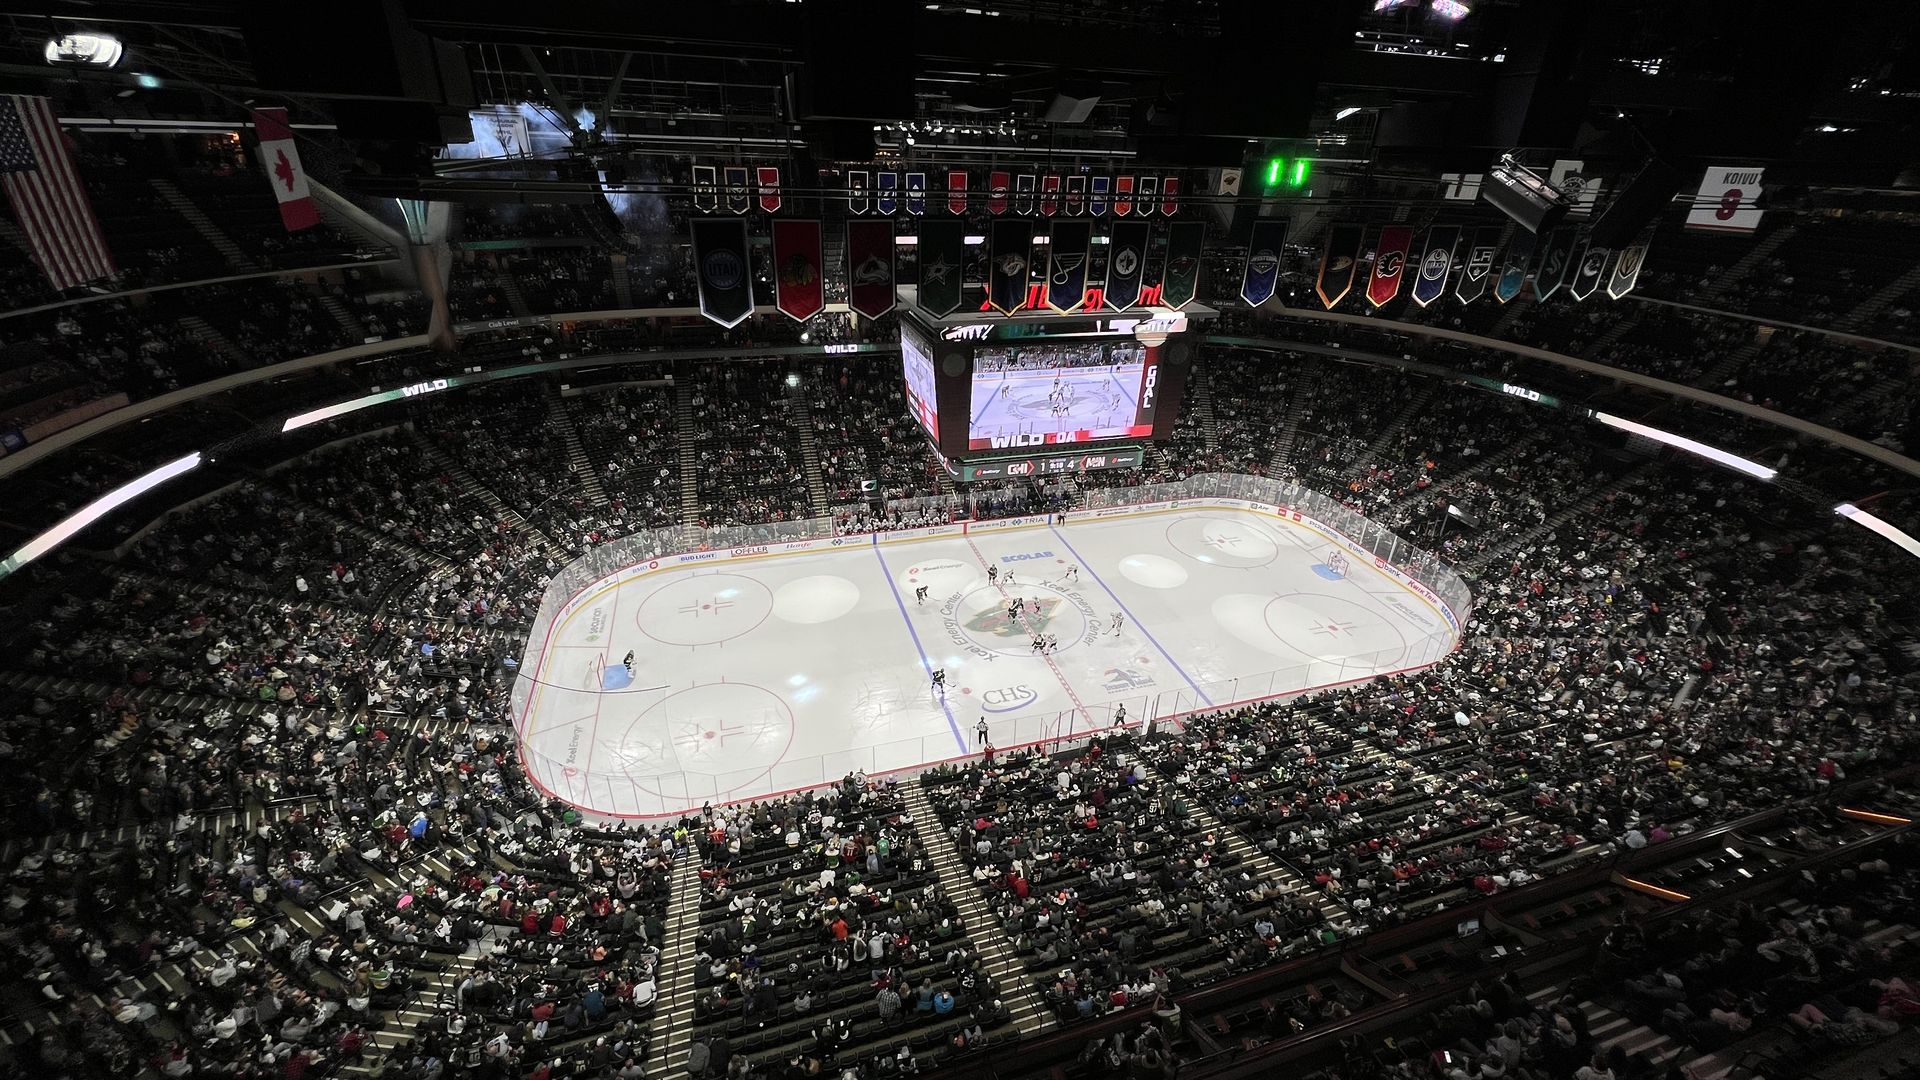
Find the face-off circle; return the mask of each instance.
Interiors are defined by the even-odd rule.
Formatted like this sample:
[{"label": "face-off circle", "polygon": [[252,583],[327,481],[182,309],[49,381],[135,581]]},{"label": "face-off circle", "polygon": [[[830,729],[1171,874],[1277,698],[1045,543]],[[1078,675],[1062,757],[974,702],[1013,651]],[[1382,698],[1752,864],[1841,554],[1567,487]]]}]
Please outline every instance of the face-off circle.
[{"label": "face-off circle", "polygon": [[637,627],[645,636],[663,644],[681,646],[715,645],[741,636],[761,626],[774,607],[772,591],[753,577],[718,572],[677,578],[646,596],[635,617]]},{"label": "face-off circle", "polygon": [[794,713],[788,703],[771,691],[752,683],[708,683],[672,693],[643,711],[596,760],[596,773],[613,758],[620,762],[619,773],[610,777],[616,789],[622,780],[653,794],[677,801],[684,793],[678,790],[660,790],[663,776],[685,786],[684,796],[695,803],[710,797],[717,801],[740,791],[754,790],[787,754],[795,733]]},{"label": "face-off circle", "polygon": [[[1018,583],[1006,589],[983,585],[968,592],[960,599],[954,617],[961,645],[969,644],[1003,656],[1035,656],[1031,641],[1036,634],[1058,636],[1060,652],[1079,642],[1087,629],[1087,620],[1074,596],[1047,585]],[[1018,618],[1009,619],[1006,613],[1015,598],[1025,600]],[[1035,601],[1040,606],[1037,614],[1034,610]]]},{"label": "face-off circle", "polygon": [[1235,569],[1251,569],[1265,566],[1275,561],[1279,548],[1274,540],[1244,519],[1201,514],[1181,517],[1168,525],[1165,535],[1168,545],[1181,554],[1201,563]]}]

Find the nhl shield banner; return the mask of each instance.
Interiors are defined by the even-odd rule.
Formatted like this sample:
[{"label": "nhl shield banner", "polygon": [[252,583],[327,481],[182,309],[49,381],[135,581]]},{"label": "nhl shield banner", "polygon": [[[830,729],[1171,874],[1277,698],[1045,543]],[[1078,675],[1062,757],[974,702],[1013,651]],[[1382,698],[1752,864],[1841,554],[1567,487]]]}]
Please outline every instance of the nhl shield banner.
[{"label": "nhl shield banner", "polygon": [[1356,271],[1359,249],[1364,233],[1360,225],[1335,225],[1329,230],[1316,282],[1316,291],[1326,309],[1332,309],[1349,293]]},{"label": "nhl shield banner", "polygon": [[1575,252],[1577,236],[1570,226],[1553,229],[1546,240],[1539,265],[1535,272],[1534,291],[1537,300],[1543,302],[1551,298],[1564,284],[1570,270]]},{"label": "nhl shield banner", "polygon": [[924,214],[926,203],[927,177],[924,172],[910,172],[905,175],[906,198],[905,202],[907,214],[919,216]]},{"label": "nhl shield banner", "polygon": [[1065,203],[1065,210],[1067,214],[1076,216],[1083,213],[1087,178],[1083,175],[1069,175],[1065,181],[1066,198]]},{"label": "nhl shield banner", "polygon": [[856,220],[847,223],[848,295],[850,309],[869,318],[876,318],[892,310],[896,304],[893,224],[886,220]]},{"label": "nhl shield banner", "polygon": [[1501,271],[1494,288],[1495,299],[1502,304],[1509,303],[1520,295],[1526,279],[1527,269],[1538,241],[1536,234],[1522,230],[1516,230],[1508,245]]},{"label": "nhl shield banner", "polygon": [[1606,290],[1609,297],[1616,300],[1623,298],[1634,290],[1650,244],[1651,234],[1650,228],[1627,247],[1623,248],[1615,262]]},{"label": "nhl shield banner", "polygon": [[776,167],[763,166],[756,168],[760,207],[765,213],[776,213],[783,204],[780,183],[780,169]]},{"label": "nhl shield banner", "polygon": [[1090,222],[1076,221],[1059,221],[1052,225],[1048,247],[1048,269],[1045,295],[1047,308],[1063,313],[1075,310],[1085,301],[1088,257],[1092,226]]},{"label": "nhl shield banner", "polygon": [[1155,213],[1158,205],[1157,193],[1158,189],[1158,177],[1150,176],[1143,176],[1138,178],[1137,185],[1137,191],[1141,198],[1136,205],[1136,214],[1149,216]]},{"label": "nhl shield banner", "polygon": [[947,173],[949,200],[949,212],[957,215],[965,213],[967,208],[968,173],[963,170],[952,170]]},{"label": "nhl shield banner", "polygon": [[994,170],[989,173],[987,187],[987,207],[990,213],[997,215],[1003,214],[1007,210],[1010,189],[1011,175],[1008,171]]},{"label": "nhl shield banner", "polygon": [[776,308],[795,321],[804,321],[820,311],[824,305],[821,249],[821,223],[817,220],[778,220],[772,223],[772,237]]},{"label": "nhl shield banner", "polygon": [[899,173],[889,171],[876,174],[878,194],[876,200],[878,212],[885,215],[892,215],[897,211],[898,203]]},{"label": "nhl shield banner", "polygon": [[1110,239],[1106,281],[1103,291],[1104,303],[1117,310],[1122,310],[1135,306],[1139,301],[1150,236],[1150,227],[1146,222],[1128,221],[1115,223]]},{"label": "nhl shield banner", "polygon": [[850,213],[861,214],[867,212],[870,204],[868,191],[869,185],[869,173],[864,170],[852,170],[847,175],[848,205]]},{"label": "nhl shield banner", "polygon": [[1468,243],[1461,274],[1455,290],[1455,297],[1461,304],[1471,304],[1485,294],[1493,275],[1494,261],[1501,232],[1500,227],[1479,227],[1474,230]]},{"label": "nhl shield banner", "polygon": [[1161,189],[1162,196],[1161,209],[1164,216],[1172,217],[1178,212],[1178,196],[1181,185],[1181,180],[1179,176],[1168,176],[1163,179]]},{"label": "nhl shield banner", "polygon": [[1053,216],[1057,213],[1059,201],[1058,196],[1061,189],[1061,176],[1051,174],[1042,177],[1040,211],[1044,216]]},{"label": "nhl shield banner", "polygon": [[710,165],[696,165],[692,167],[693,187],[692,199],[695,209],[705,212],[711,212],[717,209],[718,199],[717,169]]},{"label": "nhl shield banner", "polygon": [[1417,305],[1423,308],[1445,296],[1447,278],[1451,269],[1454,250],[1462,233],[1458,226],[1437,226],[1429,229],[1411,297]]},{"label": "nhl shield banner", "polygon": [[1396,225],[1384,227],[1379,242],[1379,246],[1369,278],[1366,293],[1369,303],[1376,308],[1382,307],[1396,296],[1401,284],[1408,250],[1412,240],[1411,228]]},{"label": "nhl shield banner", "polygon": [[1128,216],[1132,211],[1133,204],[1131,198],[1135,185],[1135,177],[1128,175],[1124,175],[1114,178],[1114,189],[1113,213],[1118,216]]},{"label": "nhl shield banner", "polygon": [[1096,216],[1104,216],[1107,212],[1108,201],[1107,197],[1110,191],[1111,178],[1106,176],[1094,176],[1089,179],[1089,214]]},{"label": "nhl shield banner", "polygon": [[1032,242],[1032,222],[1015,219],[1002,219],[992,222],[990,234],[988,302],[993,309],[1003,314],[1011,314],[1021,308],[1026,302]]},{"label": "nhl shield banner", "polygon": [[1016,178],[1015,193],[1016,212],[1023,215],[1032,215],[1034,211],[1034,199],[1037,183],[1036,174],[1021,174]]},{"label": "nhl shield banner", "polygon": [[1575,302],[1583,301],[1597,291],[1604,277],[1611,252],[1607,248],[1587,246],[1577,256],[1574,264],[1573,279],[1568,289]]},{"label": "nhl shield banner", "polygon": [[751,198],[748,181],[748,169],[743,166],[726,166],[723,171],[726,189],[727,210],[737,214],[746,214],[751,207]]},{"label": "nhl shield banner", "polygon": [[1166,261],[1161,290],[1161,302],[1165,307],[1181,308],[1192,302],[1197,294],[1197,282],[1204,241],[1205,223],[1196,221],[1175,222],[1169,229]]},{"label": "nhl shield banner", "polygon": [[918,306],[935,317],[943,317],[958,309],[962,301],[964,256],[964,226],[962,222],[950,220],[933,220],[922,223],[919,229],[918,255],[920,271],[918,297]]},{"label": "nhl shield banner", "polygon": [[1274,296],[1276,289],[1288,222],[1281,219],[1262,219],[1254,222],[1243,271],[1243,279],[1240,291],[1241,298],[1251,306],[1259,307]]},{"label": "nhl shield banner", "polygon": [[697,219],[691,223],[700,310],[704,316],[724,327],[735,327],[753,313],[753,301],[749,268],[746,223],[738,219]]}]

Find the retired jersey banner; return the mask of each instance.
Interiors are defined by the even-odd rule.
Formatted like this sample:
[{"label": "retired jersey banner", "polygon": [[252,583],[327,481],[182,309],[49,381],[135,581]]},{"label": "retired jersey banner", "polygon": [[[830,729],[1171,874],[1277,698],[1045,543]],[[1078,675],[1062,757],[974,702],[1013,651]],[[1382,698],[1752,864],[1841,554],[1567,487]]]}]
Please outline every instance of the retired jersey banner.
[{"label": "retired jersey banner", "polygon": [[727,209],[734,213],[741,214],[747,213],[751,206],[751,198],[748,181],[748,169],[743,166],[726,166],[723,171],[726,188]]},{"label": "retired jersey banner", "polygon": [[1259,219],[1254,222],[1245,260],[1240,296],[1247,304],[1257,307],[1275,296],[1288,223],[1285,219]]},{"label": "retired jersey banner", "polygon": [[770,214],[776,212],[781,208],[782,202],[780,183],[780,168],[771,166],[757,167],[757,177],[760,209]]},{"label": "retired jersey banner", "polygon": [[1015,202],[1016,212],[1023,215],[1031,215],[1035,212],[1034,197],[1037,185],[1037,178],[1035,174],[1020,174],[1016,179],[1015,192]]},{"label": "retired jersey banner", "polygon": [[1095,216],[1102,216],[1106,214],[1108,205],[1107,197],[1110,191],[1111,178],[1106,176],[1094,176],[1089,179],[1089,213]]},{"label": "retired jersey banner", "polygon": [[1103,294],[1106,304],[1118,311],[1135,306],[1139,301],[1148,247],[1151,238],[1150,225],[1144,222],[1127,221],[1115,223],[1110,237],[1107,273]]},{"label": "retired jersey banner", "polygon": [[957,215],[966,213],[967,208],[967,192],[969,177],[965,170],[950,170],[947,175],[947,186],[949,194],[949,212]]},{"label": "retired jersey banner", "polygon": [[1534,233],[1519,228],[1514,233],[1508,244],[1502,269],[1494,287],[1495,299],[1502,304],[1509,303],[1520,295],[1538,238]]},{"label": "retired jersey banner", "polygon": [[1086,175],[1068,175],[1065,180],[1065,213],[1076,216],[1082,214],[1085,208]]},{"label": "retired jersey banner", "polygon": [[896,306],[894,233],[892,221],[872,219],[847,222],[848,304],[856,312],[869,318],[878,318]]},{"label": "retired jersey banner", "polygon": [[1046,307],[1059,312],[1073,311],[1082,305],[1086,299],[1087,272],[1092,223],[1084,221],[1061,221],[1053,224],[1050,231],[1046,292]]},{"label": "retired jersey banner", "polygon": [[1459,226],[1437,226],[1429,229],[1412,291],[1412,300],[1423,309],[1445,296],[1448,275],[1451,269],[1454,250],[1458,244],[1461,232]]},{"label": "retired jersey banner", "polygon": [[965,256],[964,222],[946,219],[935,219],[920,224],[917,250],[920,270],[918,297],[918,306],[934,317],[944,317],[961,307],[963,295],[963,272]]},{"label": "retired jersey banner", "polygon": [[1180,177],[1176,176],[1163,177],[1161,188],[1162,197],[1161,206],[1161,212],[1166,216],[1174,216],[1178,209],[1178,199],[1181,183]]},{"label": "retired jersey banner", "polygon": [[[252,110],[252,119],[259,142],[259,153],[278,204],[284,227],[290,232],[311,228],[321,223],[319,213],[287,119],[287,109],[275,107]],[[0,101],[0,107],[9,107],[9,103]]]},{"label": "retired jersey banner", "polygon": [[1407,254],[1412,241],[1412,230],[1405,226],[1391,225],[1383,228],[1378,248],[1368,282],[1366,293],[1369,303],[1376,308],[1382,307],[1397,295],[1402,281]]},{"label": "retired jersey banner", "polygon": [[1569,287],[1570,294],[1576,302],[1583,301],[1597,291],[1604,277],[1611,252],[1607,248],[1587,246],[1575,257],[1572,281]]},{"label": "retired jersey banner", "polygon": [[923,172],[908,172],[905,176],[905,184],[906,194],[905,205],[907,213],[911,215],[923,215],[926,207],[925,193],[927,189],[927,175]]},{"label": "retired jersey banner", "polygon": [[848,202],[849,212],[857,214],[866,214],[870,204],[868,191],[869,181],[869,173],[865,170],[851,170],[847,175]]},{"label": "retired jersey banner", "polygon": [[1033,230],[1031,222],[1017,219],[1001,219],[991,222],[989,259],[988,302],[993,309],[1003,314],[1011,314],[1024,306],[1027,298]]},{"label": "retired jersey banner", "polygon": [[1041,188],[1040,212],[1046,216],[1052,216],[1056,214],[1059,202],[1058,195],[1061,189],[1061,176],[1052,174],[1042,177]]},{"label": "retired jersey banner", "polygon": [[724,327],[735,327],[753,313],[753,302],[748,254],[746,223],[738,218],[695,219],[691,224],[700,311],[706,317]]},{"label": "retired jersey banner", "polygon": [[898,198],[899,176],[897,172],[887,171],[876,174],[878,195],[876,199],[877,209],[881,214],[890,215],[895,213],[898,207]]},{"label": "retired jersey banner", "polygon": [[1132,211],[1133,204],[1131,197],[1135,187],[1135,177],[1128,175],[1115,178],[1114,189],[1113,213],[1118,216],[1128,216]]},{"label": "retired jersey banner", "polygon": [[1197,294],[1197,283],[1206,227],[1204,222],[1186,221],[1172,224],[1169,231],[1166,261],[1161,287],[1161,302],[1165,307],[1181,308],[1192,302]]},{"label": "retired jersey banner", "polygon": [[1141,197],[1136,206],[1136,212],[1141,215],[1153,215],[1157,208],[1158,177],[1148,176],[1138,177],[1137,190]]},{"label": "retired jersey banner", "polygon": [[1330,309],[1336,306],[1350,290],[1357,267],[1359,250],[1364,234],[1362,225],[1333,225],[1328,233],[1316,282],[1316,291],[1326,309]]},{"label": "retired jersey banner", "polygon": [[1700,186],[1692,201],[1685,223],[1687,227],[1751,233],[1756,230],[1764,214],[1756,202],[1762,191],[1763,168],[1714,166],[1707,169]]},{"label": "retired jersey banner", "polygon": [[1630,245],[1622,249],[1615,263],[1607,285],[1607,294],[1612,299],[1619,300],[1634,290],[1650,244],[1652,229],[1648,228]]},{"label": "retired jersey banner", "polygon": [[1474,229],[1468,242],[1460,277],[1455,290],[1455,297],[1461,304],[1471,304],[1484,296],[1494,275],[1494,263],[1501,232],[1500,227],[1485,226]]},{"label": "retired jersey banner", "polygon": [[1572,227],[1563,226],[1553,230],[1546,239],[1539,265],[1535,272],[1534,291],[1537,300],[1544,302],[1552,297],[1564,284],[1571,268],[1577,245],[1577,234]]},{"label": "retired jersey banner", "polygon": [[1008,171],[996,170],[989,173],[987,185],[987,207],[990,213],[997,215],[1004,214],[1007,208],[1011,183],[1011,175]]},{"label": "retired jersey banner", "polygon": [[820,311],[824,305],[822,263],[822,240],[821,223],[817,220],[783,220],[772,222],[772,237],[776,308],[794,321],[804,321]]},{"label": "retired jersey banner", "polygon": [[695,209],[705,212],[715,211],[718,206],[717,168],[710,165],[696,165],[692,167],[693,187],[692,199]]}]

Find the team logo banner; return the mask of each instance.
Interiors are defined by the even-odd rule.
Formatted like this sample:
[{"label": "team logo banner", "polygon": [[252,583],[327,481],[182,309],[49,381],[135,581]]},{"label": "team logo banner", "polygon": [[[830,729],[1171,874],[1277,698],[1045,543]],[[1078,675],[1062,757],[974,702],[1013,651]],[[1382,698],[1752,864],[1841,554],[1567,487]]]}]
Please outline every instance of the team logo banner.
[{"label": "team logo banner", "polygon": [[1445,295],[1447,278],[1452,266],[1453,253],[1460,239],[1461,229],[1457,226],[1437,226],[1429,229],[1411,297],[1418,306],[1425,308]]},{"label": "team logo banner", "polygon": [[691,225],[700,309],[704,316],[724,327],[735,327],[753,313],[753,302],[749,269],[746,224],[742,219],[696,219]]},{"label": "team logo banner", "polygon": [[1011,174],[1006,171],[995,170],[989,173],[987,188],[987,205],[989,212],[995,215],[1003,214],[1007,208],[1010,188]]},{"label": "team logo banner", "polygon": [[1537,300],[1543,302],[1551,298],[1564,284],[1571,268],[1576,249],[1577,235],[1571,227],[1559,227],[1550,232],[1543,249],[1540,263],[1535,273],[1534,290]]},{"label": "team logo banner", "polygon": [[1570,294],[1576,302],[1584,301],[1597,291],[1603,279],[1611,252],[1607,248],[1589,246],[1584,248],[1576,258],[1574,265],[1573,279],[1569,288]]},{"label": "team logo banner", "polygon": [[1408,227],[1394,225],[1383,228],[1366,291],[1368,302],[1375,308],[1382,307],[1397,295],[1404,272],[1407,253],[1412,241],[1412,231]]},{"label": "team logo banner", "polygon": [[1135,177],[1129,175],[1115,177],[1113,209],[1114,214],[1118,216],[1128,216],[1132,211],[1133,204],[1131,196],[1135,188]]},{"label": "team logo banner", "polygon": [[1517,229],[1508,245],[1502,269],[1494,288],[1495,299],[1502,304],[1509,303],[1520,295],[1525,282],[1527,269],[1538,240],[1536,234]]},{"label": "team logo banner", "polygon": [[1037,179],[1034,174],[1020,174],[1016,179],[1016,195],[1015,200],[1016,212],[1023,215],[1032,215],[1035,209],[1034,201]]},{"label": "team logo banner", "polygon": [[1139,301],[1142,281],[1151,233],[1148,223],[1133,221],[1115,222],[1110,239],[1106,281],[1103,294],[1106,303],[1118,311],[1135,306]]},{"label": "team logo banner", "polygon": [[1197,293],[1197,282],[1204,241],[1205,225],[1202,221],[1174,222],[1169,231],[1166,265],[1162,282],[1161,301],[1165,307],[1182,308],[1193,301]]},{"label": "team logo banner", "polygon": [[1023,220],[1003,219],[992,222],[990,233],[988,299],[990,306],[1003,314],[1011,314],[1021,308],[1026,301],[1032,245],[1032,223]]},{"label": "team logo banner", "polygon": [[923,172],[910,172],[905,175],[906,199],[906,210],[910,215],[924,215],[926,206],[927,175]]},{"label": "team logo banner", "polygon": [[717,169],[710,165],[696,165],[692,167],[693,185],[693,204],[695,209],[705,212],[711,212],[717,209],[718,199]]},{"label": "team logo banner", "polygon": [[1614,265],[1606,290],[1609,297],[1616,300],[1623,298],[1634,290],[1650,244],[1652,230],[1648,229],[1630,245],[1622,249]]},{"label": "team logo banner", "polygon": [[1275,295],[1288,222],[1283,219],[1259,219],[1254,222],[1243,270],[1243,279],[1240,291],[1241,298],[1251,306],[1260,306]]},{"label": "team logo banner", "polygon": [[1163,215],[1171,217],[1177,213],[1178,207],[1178,199],[1181,183],[1180,176],[1168,176],[1163,179],[1161,190],[1162,195],[1161,210]]},{"label": "team logo banner", "polygon": [[1085,302],[1089,249],[1092,227],[1091,222],[1060,221],[1053,224],[1050,237],[1045,305],[1051,310],[1065,312],[1075,310]]},{"label": "team logo banner", "polygon": [[850,170],[847,178],[849,212],[860,214],[867,212],[870,204],[868,191],[869,183],[869,173],[865,170]]},{"label": "team logo banner", "polygon": [[820,311],[824,305],[822,265],[822,240],[821,223],[817,220],[778,220],[772,223],[772,238],[777,309],[795,321],[804,321]]},{"label": "team logo banner", "polygon": [[756,168],[759,191],[759,203],[762,210],[768,213],[777,212],[783,204],[780,185],[780,171],[778,167],[762,166]]},{"label": "team logo banner", "polygon": [[1358,225],[1334,225],[1329,230],[1316,282],[1316,291],[1326,309],[1334,308],[1349,292],[1355,275],[1360,245],[1363,238],[1363,227]]},{"label": "team logo banner", "polygon": [[732,213],[745,214],[750,209],[751,200],[748,182],[748,169],[743,166],[727,166],[723,171],[726,188],[727,207]]},{"label": "team logo banner", "polygon": [[949,209],[950,213],[958,215],[966,213],[967,206],[968,172],[961,170],[953,170],[948,172]]},{"label": "team logo banner", "polygon": [[1243,170],[1236,168],[1224,168],[1219,170],[1217,194],[1225,196],[1239,196],[1241,188]]},{"label": "team logo banner", "polygon": [[1138,178],[1137,185],[1137,190],[1142,199],[1136,204],[1136,212],[1141,215],[1151,216],[1157,208],[1158,177],[1143,176]]},{"label": "team logo banner", "polygon": [[1478,227],[1472,232],[1461,274],[1455,290],[1455,297],[1461,304],[1471,304],[1484,296],[1491,281],[1501,231],[1500,227]]},{"label": "team logo banner", "polygon": [[1084,210],[1086,184],[1087,178],[1083,175],[1077,175],[1066,176],[1065,183],[1066,198],[1065,203],[1066,214],[1079,216]]},{"label": "team logo banner", "polygon": [[876,202],[879,213],[890,216],[896,212],[898,205],[898,196],[899,174],[895,172],[881,172],[876,175],[878,192]]},{"label": "team logo banner", "polygon": [[1047,175],[1042,178],[1041,189],[1042,195],[1040,205],[1040,212],[1046,216],[1053,216],[1057,213],[1059,203],[1058,194],[1061,189],[1061,177],[1057,175]]},{"label": "team logo banner", "polygon": [[920,277],[918,297],[919,306],[933,316],[942,318],[961,307],[963,293],[964,243],[964,222],[939,219],[925,222],[920,225],[918,250]]},{"label": "team logo banner", "polygon": [[1110,191],[1111,178],[1106,176],[1094,176],[1089,179],[1089,213],[1095,216],[1104,216],[1107,212],[1108,202],[1107,197]]},{"label": "team logo banner", "polygon": [[847,223],[848,293],[849,305],[854,311],[869,318],[877,318],[896,307],[896,301],[893,224],[886,220],[856,220]]}]

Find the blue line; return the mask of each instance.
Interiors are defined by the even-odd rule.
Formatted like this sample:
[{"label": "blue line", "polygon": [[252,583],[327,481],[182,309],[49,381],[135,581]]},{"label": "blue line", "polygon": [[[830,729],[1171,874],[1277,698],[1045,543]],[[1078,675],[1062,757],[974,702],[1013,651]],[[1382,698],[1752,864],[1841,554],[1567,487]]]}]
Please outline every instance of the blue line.
[{"label": "blue line", "polygon": [[[878,533],[874,533],[872,543],[874,552],[882,568],[884,576],[922,662],[926,672],[930,674],[935,668],[921,643],[890,570],[878,543]],[[969,748],[957,725],[944,693],[938,693],[938,697],[959,751],[963,755],[969,753]]]},{"label": "blue line", "polygon": [[1076,562],[1086,570],[1128,618],[1133,621],[1142,633],[1206,705],[1211,706],[1213,702],[1152,634],[1141,620],[1132,613],[1085,558],[1081,556],[1055,525],[1050,524],[1049,529],[1075,558]]}]

